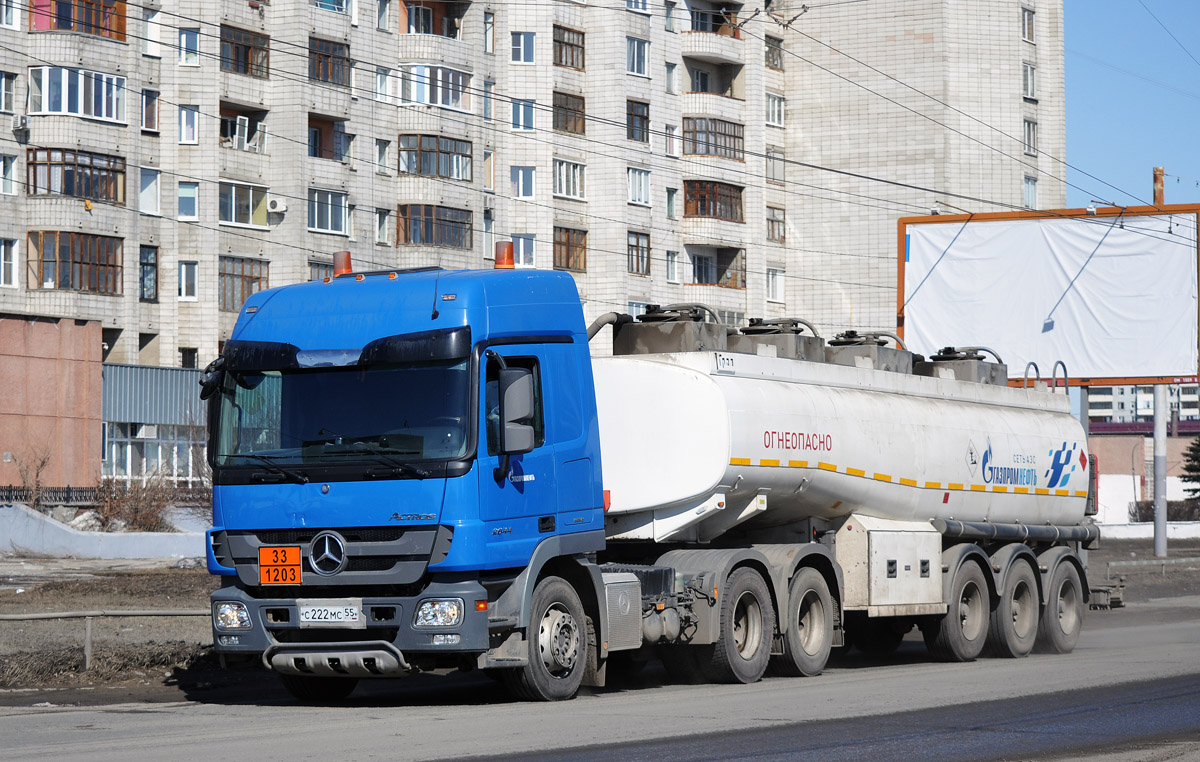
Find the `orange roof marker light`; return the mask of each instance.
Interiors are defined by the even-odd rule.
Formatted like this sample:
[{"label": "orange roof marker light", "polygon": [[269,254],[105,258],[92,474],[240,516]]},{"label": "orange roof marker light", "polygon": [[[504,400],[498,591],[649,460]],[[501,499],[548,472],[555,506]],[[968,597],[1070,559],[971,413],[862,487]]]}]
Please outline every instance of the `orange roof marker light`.
[{"label": "orange roof marker light", "polygon": [[494,250],[495,258],[494,269],[514,269],[515,266],[514,261],[513,244],[510,240],[505,242],[496,242]]},{"label": "orange roof marker light", "polygon": [[342,275],[352,272],[351,254],[350,251],[339,251],[334,253],[334,277],[338,277]]}]

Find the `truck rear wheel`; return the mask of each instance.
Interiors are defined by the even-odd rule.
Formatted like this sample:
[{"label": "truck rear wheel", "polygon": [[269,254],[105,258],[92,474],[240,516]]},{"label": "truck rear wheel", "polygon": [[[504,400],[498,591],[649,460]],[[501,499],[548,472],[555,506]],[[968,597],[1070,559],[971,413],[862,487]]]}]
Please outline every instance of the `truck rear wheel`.
[{"label": "truck rear wheel", "polygon": [[1036,580],[1033,570],[1026,561],[1020,560],[1014,562],[1005,580],[998,604],[991,616],[987,642],[987,650],[989,655],[1007,658],[1015,658],[1027,656],[1033,648],[1038,632],[1040,605]]},{"label": "truck rear wheel", "polygon": [[703,663],[704,674],[711,682],[734,683],[751,683],[760,680],[769,663],[771,643],[775,626],[775,619],[769,592],[765,582],[757,571],[743,566],[731,573],[726,584],[722,599],[718,640],[713,646],[710,660]]},{"label": "truck rear wheel", "polygon": [[1084,615],[1084,604],[1082,587],[1079,574],[1072,562],[1062,559],[1051,574],[1035,647],[1039,653],[1069,653],[1074,649],[1081,629]]},{"label": "truck rear wheel", "polygon": [[970,561],[964,561],[958,568],[952,581],[946,615],[922,628],[922,633],[930,654],[938,661],[970,661],[978,657],[986,643],[990,608],[988,590],[983,573],[978,565]]},{"label": "truck rear wheel", "polygon": [[585,615],[578,595],[568,582],[559,577],[551,576],[540,581],[534,590],[529,627],[526,632],[528,665],[504,673],[505,685],[518,698],[537,701],[566,700],[574,697],[582,681],[586,667],[588,642]]},{"label": "truck rear wheel", "polygon": [[815,676],[821,673],[829,658],[832,643],[833,621],[832,599],[824,578],[815,568],[807,567],[799,570],[789,585],[788,601],[780,620],[784,650],[783,655],[772,658],[772,665],[777,673],[784,676]]},{"label": "truck rear wheel", "polygon": [[353,678],[280,674],[281,682],[288,693],[301,702],[310,703],[330,702],[343,700],[351,694],[357,685],[359,679]]}]

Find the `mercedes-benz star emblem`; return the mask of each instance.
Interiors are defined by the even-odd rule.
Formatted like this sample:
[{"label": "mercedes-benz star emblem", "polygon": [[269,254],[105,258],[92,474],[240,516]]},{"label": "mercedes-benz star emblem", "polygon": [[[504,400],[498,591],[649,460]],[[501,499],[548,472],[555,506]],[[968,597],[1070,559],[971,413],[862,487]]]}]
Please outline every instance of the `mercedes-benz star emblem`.
[{"label": "mercedes-benz star emblem", "polygon": [[344,540],[337,534],[332,532],[322,532],[313,539],[309,556],[310,562],[315,572],[326,576],[335,574],[345,567],[347,559]]}]

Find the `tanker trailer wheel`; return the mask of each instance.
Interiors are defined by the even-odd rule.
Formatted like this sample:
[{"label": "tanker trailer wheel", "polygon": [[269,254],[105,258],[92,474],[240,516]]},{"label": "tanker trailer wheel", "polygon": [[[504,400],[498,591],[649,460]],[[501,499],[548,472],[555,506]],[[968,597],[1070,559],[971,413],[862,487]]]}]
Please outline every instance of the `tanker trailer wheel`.
[{"label": "tanker trailer wheel", "polygon": [[979,656],[986,642],[990,609],[988,589],[983,573],[978,565],[969,561],[963,561],[955,573],[949,596],[947,612],[945,616],[923,627],[922,633],[929,652],[934,659],[941,661],[970,661]]},{"label": "tanker trailer wheel", "polygon": [[506,686],[517,698],[539,701],[563,700],[573,698],[582,681],[586,667],[588,642],[585,615],[579,597],[569,583],[559,577],[553,576],[540,580],[533,593],[529,628],[526,632],[527,665],[503,674]]},{"label": "tanker trailer wheel", "polygon": [[1063,559],[1057,565],[1050,578],[1050,583],[1046,590],[1046,601],[1041,613],[1041,620],[1035,648],[1039,653],[1069,653],[1074,649],[1082,626],[1085,607],[1081,582],[1077,569],[1070,561]]},{"label": "tanker trailer wheel", "polygon": [[347,698],[354,690],[358,682],[358,678],[351,678],[320,676],[311,676],[280,674],[279,676],[282,684],[289,694],[301,702],[308,703],[335,702]]},{"label": "tanker trailer wheel", "polygon": [[706,659],[703,664],[704,673],[709,681],[727,683],[752,683],[761,679],[769,663],[772,637],[775,627],[775,617],[767,585],[757,571],[744,567],[733,571],[728,578],[721,603],[719,637],[712,647],[710,659]]},{"label": "tanker trailer wheel", "polygon": [[806,567],[799,570],[789,585],[787,604],[781,616],[780,625],[783,636],[784,655],[772,657],[772,666],[775,672],[783,676],[816,676],[822,672],[830,655],[833,630],[833,604],[825,579],[816,569]]},{"label": "tanker trailer wheel", "polygon": [[1033,570],[1026,561],[1015,561],[1008,574],[997,606],[991,615],[987,644],[988,655],[1009,658],[1015,658],[1027,656],[1033,648],[1038,632],[1040,605],[1036,579]]}]

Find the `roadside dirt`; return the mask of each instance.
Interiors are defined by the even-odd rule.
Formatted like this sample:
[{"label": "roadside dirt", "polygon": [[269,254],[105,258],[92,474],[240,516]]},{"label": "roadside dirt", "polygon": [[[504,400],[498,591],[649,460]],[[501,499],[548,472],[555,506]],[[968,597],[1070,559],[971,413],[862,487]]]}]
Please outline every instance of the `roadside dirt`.
[{"label": "roadside dirt", "polygon": [[[208,615],[185,617],[97,618],[93,620],[93,667],[84,671],[84,619],[41,621],[0,621],[0,706],[75,705],[189,700],[238,703],[242,701],[271,702],[288,700],[274,676],[253,662],[223,669],[212,649]],[[146,563],[33,559],[0,558],[0,615],[93,610],[165,609],[208,612],[210,593],[219,582],[202,568],[169,568],[173,561],[160,561],[155,568],[138,568]],[[1124,577],[1126,604],[1200,594],[1200,563],[1163,566],[1111,567],[1110,578]],[[1152,542],[1148,541],[1104,541],[1101,548],[1089,551],[1090,582],[1104,582],[1109,561],[1154,561]],[[1200,558],[1200,541],[1171,542],[1168,558]],[[1122,616],[1120,609],[1107,616]]]}]

